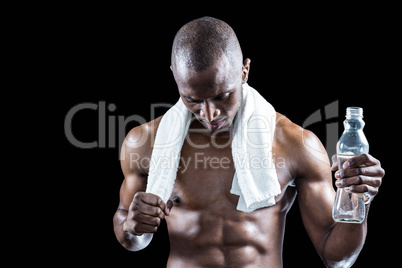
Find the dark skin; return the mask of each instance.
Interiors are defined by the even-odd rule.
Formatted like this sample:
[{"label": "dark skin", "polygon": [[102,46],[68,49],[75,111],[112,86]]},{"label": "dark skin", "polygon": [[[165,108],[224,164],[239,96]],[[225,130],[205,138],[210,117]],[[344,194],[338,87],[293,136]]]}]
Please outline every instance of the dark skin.
[{"label": "dark skin", "polygon": [[[120,189],[120,203],[114,218],[115,234],[120,243],[128,249],[133,250],[139,235],[156,232],[162,219],[166,219],[171,246],[167,267],[282,267],[282,249],[286,215],[297,196],[304,225],[323,262],[329,267],[348,267],[355,261],[363,246],[367,232],[367,219],[361,224],[334,223],[331,215],[335,192],[332,183],[332,172],[337,170],[336,157],[331,166],[325,150],[318,138],[312,132],[302,129],[278,112],[274,138],[273,155],[282,192],[277,196],[275,205],[247,213],[236,210],[238,196],[229,193],[235,170],[231,155],[231,126],[241,103],[241,85],[247,81],[250,68],[250,60],[246,59],[243,66],[231,66],[225,55],[208,69],[196,73],[178,62],[172,68],[181,98],[196,119],[192,123],[182,150],[182,156],[173,192],[169,201],[165,203],[160,197],[145,192],[147,182],[148,164],[134,161],[133,155],[150,160],[153,138],[161,118],[133,129],[127,136],[122,148],[122,168],[125,178]],[[379,161],[370,155],[364,154],[350,159],[344,170],[336,172],[337,186],[354,193],[365,193],[370,200],[366,206],[368,214],[370,203],[378,192],[384,173]],[[297,188],[288,186],[293,179]]]}]

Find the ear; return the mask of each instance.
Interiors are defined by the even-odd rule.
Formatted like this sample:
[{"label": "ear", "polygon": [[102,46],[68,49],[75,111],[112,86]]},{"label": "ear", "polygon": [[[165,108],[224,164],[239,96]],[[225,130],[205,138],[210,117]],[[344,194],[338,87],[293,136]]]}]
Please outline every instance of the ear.
[{"label": "ear", "polygon": [[242,71],[242,83],[245,84],[247,82],[250,69],[250,65],[251,61],[249,58],[246,58],[243,64]]}]

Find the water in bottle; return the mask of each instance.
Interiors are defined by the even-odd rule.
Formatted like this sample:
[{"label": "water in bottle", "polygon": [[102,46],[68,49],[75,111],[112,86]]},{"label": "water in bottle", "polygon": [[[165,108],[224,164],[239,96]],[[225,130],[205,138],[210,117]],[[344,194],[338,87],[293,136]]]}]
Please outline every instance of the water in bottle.
[{"label": "water in bottle", "polygon": [[[363,128],[365,124],[363,120],[363,109],[358,107],[348,107],[344,124],[345,129],[337,144],[337,148],[338,168],[339,170],[343,169],[343,165],[347,160],[356,155],[364,153],[368,153],[369,147],[368,142],[363,132]],[[348,193],[343,188],[338,188],[333,206],[332,214],[335,221],[339,222],[362,223],[365,217],[365,206],[363,198],[363,194]]]}]

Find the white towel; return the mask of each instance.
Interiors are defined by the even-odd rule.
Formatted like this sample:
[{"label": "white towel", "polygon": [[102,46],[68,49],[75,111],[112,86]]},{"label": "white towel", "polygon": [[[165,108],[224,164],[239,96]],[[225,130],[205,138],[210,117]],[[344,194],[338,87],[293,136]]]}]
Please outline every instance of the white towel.
[{"label": "white towel", "polygon": [[[272,146],[276,120],[276,113],[273,107],[254,89],[247,84],[243,84],[243,99],[242,104],[235,118],[233,127],[232,154],[236,171],[233,179],[231,193],[239,196],[237,210],[250,212],[263,207],[275,205],[275,196],[281,193],[272,154]],[[172,193],[180,159],[181,149],[188,131],[191,120],[191,113],[185,106],[180,98],[177,103],[164,114],[159,125],[151,158],[146,192],[158,195],[167,203]]]}]

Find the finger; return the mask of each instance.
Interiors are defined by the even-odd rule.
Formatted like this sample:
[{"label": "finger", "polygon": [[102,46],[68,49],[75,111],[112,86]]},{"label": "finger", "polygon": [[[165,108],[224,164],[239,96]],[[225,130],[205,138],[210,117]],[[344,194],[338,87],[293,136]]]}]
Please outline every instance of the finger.
[{"label": "finger", "polygon": [[366,185],[371,186],[377,188],[381,185],[381,179],[379,178],[365,176],[359,175],[360,176],[356,176],[344,179],[340,179],[335,182],[337,187],[342,188],[348,187],[356,185]]},{"label": "finger", "polygon": [[159,206],[159,202],[160,203],[164,201],[158,196],[154,194],[148,193],[143,193],[140,197],[140,198],[143,202],[152,206]]},{"label": "finger", "polygon": [[132,224],[128,225],[128,221],[125,221],[123,226],[123,230],[132,234],[139,236],[143,234],[144,233],[151,233],[156,232],[160,224],[161,220],[157,217],[153,217],[139,213],[138,212],[131,220]]},{"label": "finger", "polygon": [[155,217],[148,215],[140,213],[135,218],[135,220],[142,224],[151,225],[149,226],[159,227],[160,224],[162,220],[158,217]]},{"label": "finger", "polygon": [[174,204],[172,200],[168,200],[167,204],[166,205],[166,210],[165,214],[168,216],[169,216],[172,208]]},{"label": "finger", "polygon": [[345,191],[350,193],[363,194],[367,194],[370,196],[374,197],[378,192],[378,188],[362,184],[364,185],[353,185],[345,188]]},{"label": "finger", "polygon": [[165,214],[167,211],[167,207],[165,202],[159,196],[152,194],[148,193],[150,194],[146,194],[140,197],[143,202],[152,206],[159,207]]},{"label": "finger", "polygon": [[357,176],[361,175],[375,177],[382,177],[382,170],[380,167],[376,166],[359,166],[361,167],[349,168],[340,170],[336,172],[335,177],[339,179]]},{"label": "finger", "polygon": [[332,160],[331,171],[334,171],[338,170],[338,165],[337,154],[335,154],[332,156]]},{"label": "finger", "polygon": [[142,224],[142,223],[137,225],[134,231],[135,231],[135,234],[139,235],[145,233],[154,233],[158,230],[158,226],[149,225],[147,224]]},{"label": "finger", "polygon": [[343,166],[344,169],[352,167],[358,167],[363,165],[367,166],[371,166],[379,164],[379,161],[370,155],[368,154],[361,154],[351,158],[344,163]]},{"label": "finger", "polygon": [[147,215],[154,217],[159,217],[160,219],[164,219],[165,215],[164,211],[159,207],[146,204],[142,204],[141,208],[139,208],[139,210],[142,214]]}]

